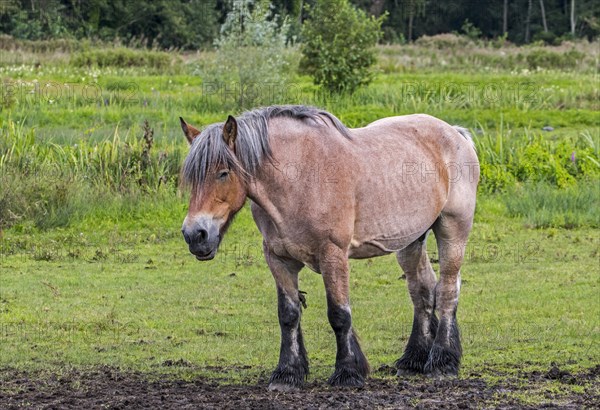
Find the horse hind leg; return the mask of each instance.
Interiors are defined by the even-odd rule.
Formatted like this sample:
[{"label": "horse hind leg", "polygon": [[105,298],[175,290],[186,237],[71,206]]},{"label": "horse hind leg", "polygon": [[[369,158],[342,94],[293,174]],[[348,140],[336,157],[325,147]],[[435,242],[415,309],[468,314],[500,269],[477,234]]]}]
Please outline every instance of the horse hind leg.
[{"label": "horse hind leg", "polygon": [[468,218],[442,215],[433,227],[439,251],[440,269],[440,278],[435,289],[436,310],[439,316],[439,322],[434,342],[424,369],[425,373],[433,376],[444,375],[457,376],[462,354],[460,335],[456,315],[461,284],[460,271],[464,256],[467,239],[472,225],[472,217]]},{"label": "horse hind leg", "polygon": [[296,260],[281,258],[274,254],[264,244],[264,253],[269,267],[276,282],[278,298],[278,314],[281,333],[281,342],[279,362],[277,367],[270,377],[268,389],[272,391],[286,391],[295,390],[302,386],[309,371],[307,355],[304,344],[300,322],[302,312],[301,307],[303,299],[298,290],[298,273],[304,265]]},{"label": "horse hind leg", "polygon": [[396,362],[399,376],[423,373],[436,333],[438,322],[434,312],[436,277],[426,251],[426,234],[424,236],[396,254],[398,262],[406,276],[409,293],[414,307],[414,316],[411,334],[403,355]]}]

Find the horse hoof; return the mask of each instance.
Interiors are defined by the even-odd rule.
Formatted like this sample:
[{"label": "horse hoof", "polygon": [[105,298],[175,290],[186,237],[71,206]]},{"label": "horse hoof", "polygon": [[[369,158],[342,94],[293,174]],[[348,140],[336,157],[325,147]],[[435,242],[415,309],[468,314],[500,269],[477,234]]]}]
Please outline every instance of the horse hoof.
[{"label": "horse hoof", "polygon": [[445,372],[439,369],[436,369],[431,371],[424,374],[424,376],[430,379],[435,380],[450,380],[458,378],[458,374],[454,372],[449,371]]},{"label": "horse hoof", "polygon": [[268,382],[268,390],[271,391],[287,392],[300,390],[304,383],[308,370],[308,366],[278,366],[272,374]]},{"label": "horse hoof", "polygon": [[357,370],[353,369],[343,369],[336,369],[333,375],[329,378],[328,382],[331,386],[338,387],[364,387],[365,382],[364,378]]},{"label": "horse hoof", "polygon": [[436,378],[455,377],[457,376],[460,363],[460,352],[446,347],[438,346],[434,345],[430,352],[428,360],[424,367],[424,374],[430,377]]},{"label": "horse hoof", "polygon": [[402,377],[412,376],[416,376],[422,374],[424,365],[427,359],[427,356],[425,356],[423,361],[423,355],[414,355],[416,354],[409,355],[405,354],[402,358],[398,359],[395,364],[397,371],[396,375]]},{"label": "horse hoof", "polygon": [[297,392],[301,389],[297,386],[285,384],[277,383],[270,383],[268,387],[268,391],[277,392]]},{"label": "horse hoof", "polygon": [[401,368],[397,369],[396,376],[401,377],[413,377],[418,376],[422,373],[420,372],[412,369],[408,369]]},{"label": "horse hoof", "polygon": [[447,379],[456,378],[458,375],[458,368],[452,365],[447,366],[435,367],[426,366],[424,373],[426,377],[437,379]]}]

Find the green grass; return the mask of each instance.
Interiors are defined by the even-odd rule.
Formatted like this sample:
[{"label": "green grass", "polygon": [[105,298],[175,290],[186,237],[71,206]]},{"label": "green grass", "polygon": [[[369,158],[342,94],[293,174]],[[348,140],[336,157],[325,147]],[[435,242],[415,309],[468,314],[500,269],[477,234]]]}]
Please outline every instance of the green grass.
[{"label": "green grass", "polygon": [[564,189],[554,189],[545,184],[530,184],[512,189],[505,199],[509,215],[524,218],[526,225],[533,227],[555,227],[574,228],[584,226],[600,228],[600,186],[597,181],[591,184],[583,184],[570,186]]},{"label": "green grass", "polygon": [[[175,372],[179,377],[205,374],[239,380],[259,377],[276,366],[279,339],[275,287],[260,250],[261,239],[246,207],[238,216],[213,262],[199,263],[188,253],[178,229],[186,210],[183,200],[176,206],[143,212],[129,219],[124,228],[119,220],[109,224],[97,215],[71,228],[48,231],[4,232],[0,279],[0,315],[2,346],[0,366],[32,369],[105,365],[147,372]],[[482,198],[463,270],[463,286],[458,317],[463,333],[465,375],[477,371],[547,368],[550,362],[557,362],[575,371],[595,364],[599,356],[597,277],[599,235],[596,230],[584,228],[575,231],[523,229],[493,198]],[[411,328],[412,308],[399,267],[392,256],[363,261],[352,261],[351,287],[354,323],[374,368],[394,362],[401,354]],[[320,276],[307,270],[301,274],[301,289],[307,292],[308,306],[302,319],[314,378],[325,378],[332,369],[335,353],[334,338],[327,321],[324,289]],[[230,372],[215,371],[213,367],[236,368]],[[167,367],[169,359],[185,366]],[[431,256],[435,257],[435,248],[431,242]]]}]

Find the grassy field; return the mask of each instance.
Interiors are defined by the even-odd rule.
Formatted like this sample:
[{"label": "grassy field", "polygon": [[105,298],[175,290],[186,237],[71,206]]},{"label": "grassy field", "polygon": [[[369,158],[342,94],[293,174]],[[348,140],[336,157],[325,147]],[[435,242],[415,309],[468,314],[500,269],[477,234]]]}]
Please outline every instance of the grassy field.
[{"label": "grassy field", "polygon": [[[214,261],[199,263],[188,252],[179,230],[187,209],[187,194],[178,190],[177,171],[187,148],[178,124],[179,115],[199,127],[225,118],[228,113],[239,113],[239,90],[217,88],[197,74],[206,55],[180,55],[169,68],[139,67],[77,68],[65,54],[23,54],[26,61],[2,61],[3,101],[0,113],[0,354],[0,368],[30,371],[111,366],[125,370],[192,378],[202,375],[230,382],[263,380],[276,365],[279,348],[275,285],[262,257],[260,236],[246,206],[238,216]],[[600,363],[599,281],[600,247],[599,165],[600,151],[596,45],[584,46],[575,65],[532,68],[527,57],[538,49],[482,49],[461,59],[455,50],[432,51],[423,45],[382,48],[378,75],[372,85],[353,96],[338,97],[321,94],[302,76],[285,85],[257,84],[243,104],[303,103],[324,106],[350,126],[361,126],[380,117],[421,111],[470,128],[475,134],[483,172],[477,214],[465,261],[459,315],[463,335],[464,375],[479,374],[492,380],[500,374],[549,369],[552,363],[576,373]],[[400,356],[411,330],[412,308],[401,272],[393,257],[351,262],[351,286],[354,323],[376,375],[385,378],[383,369]],[[324,288],[320,276],[308,271],[302,273],[300,288],[308,293],[303,325],[311,366],[311,380],[325,379],[334,367],[335,341],[326,319]],[[150,142],[144,138],[143,120],[155,131]],[[506,54],[514,56],[511,66],[502,61]],[[584,387],[575,385],[564,387],[576,393]],[[447,70],[438,63],[445,57]]]},{"label": "grassy field", "polygon": [[[42,234],[5,232],[4,241],[20,249],[2,259],[2,364],[6,366],[31,367],[108,364],[147,371],[160,369],[166,361],[184,361],[192,370],[205,371],[212,366],[252,366],[238,376],[268,371],[277,363],[278,333],[275,286],[260,252],[260,237],[246,208],[236,220],[214,262],[198,263],[181,243],[178,225],[185,210],[180,204],[168,215],[149,210],[137,227],[121,228],[117,222],[111,229],[104,222],[94,229],[83,224],[78,229],[54,230]],[[543,367],[553,361],[576,367],[586,367],[598,360],[598,236],[596,230],[527,230],[500,210],[494,201],[482,199],[463,271],[464,285],[459,315],[464,337],[466,371],[491,367],[509,368],[517,364]],[[392,256],[372,260],[352,262],[352,295],[355,324],[374,367],[393,362],[400,354],[410,332],[412,309],[400,271]],[[320,276],[306,270],[301,277],[301,289],[307,292],[308,306],[304,318],[306,337],[315,377],[324,377],[334,361],[334,342],[325,314],[325,296]]]}]

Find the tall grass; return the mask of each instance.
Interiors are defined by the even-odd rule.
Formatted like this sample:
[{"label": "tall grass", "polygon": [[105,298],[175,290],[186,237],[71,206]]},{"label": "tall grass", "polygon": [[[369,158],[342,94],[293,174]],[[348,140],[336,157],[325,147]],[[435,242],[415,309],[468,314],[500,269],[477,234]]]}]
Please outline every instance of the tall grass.
[{"label": "tall grass", "polygon": [[558,227],[570,229],[585,226],[600,228],[600,179],[588,184],[584,183],[575,185],[562,189],[557,189],[545,183],[531,184],[516,187],[510,190],[504,199],[509,215],[522,218],[527,226],[537,228]]},{"label": "tall grass", "polygon": [[71,62],[75,67],[87,67],[91,66],[102,67],[146,67],[158,70],[164,70],[172,66],[177,59],[174,55],[166,52],[145,50],[135,50],[123,47],[111,49],[97,49],[78,52],[73,55]]},{"label": "tall grass", "polygon": [[557,46],[548,46],[537,42],[525,47],[518,47],[506,42],[493,40],[489,42],[475,42],[466,37],[447,33],[433,36],[423,36],[412,44],[385,46],[380,46],[380,67],[385,73],[400,72],[411,72],[415,70],[431,70],[438,71],[440,66],[446,71],[479,72],[483,69],[487,71],[532,71],[537,70],[572,71],[593,73],[597,70],[598,58],[600,53],[596,42],[591,43],[584,41],[575,43],[567,41]]},{"label": "tall grass", "polygon": [[[0,128],[0,228],[28,220],[40,228],[68,225],[71,220],[83,217],[97,207],[105,206],[114,198],[143,202],[147,198],[166,193],[174,196],[178,186],[179,171],[184,153],[183,142],[164,141],[154,146],[154,132],[147,123],[140,127],[133,127],[123,134],[117,125],[111,137],[95,143],[82,139],[73,144],[59,144],[37,138],[34,129],[24,127],[22,123],[7,121]],[[555,226],[573,227],[588,224],[597,226],[597,190],[592,189],[600,179],[599,142],[589,133],[583,133],[577,138],[563,138],[555,142],[527,129],[519,133],[502,127],[495,131],[481,130],[475,141],[480,161],[482,178],[479,191],[487,193],[510,192],[506,204],[511,215],[524,217],[531,225],[536,227]]]},{"label": "tall grass", "polygon": [[140,129],[133,129],[122,135],[117,126],[112,137],[95,144],[83,139],[72,145],[60,145],[53,142],[37,139],[33,129],[25,129],[22,124],[7,121],[0,128],[0,228],[29,221],[39,228],[48,228],[67,225],[74,219],[82,217],[95,207],[105,206],[116,198],[133,198],[141,204],[144,197],[150,197],[170,192],[173,196],[177,190],[180,165],[182,161],[182,149],[175,143],[163,143],[158,149],[154,147],[153,130],[146,124]]}]

